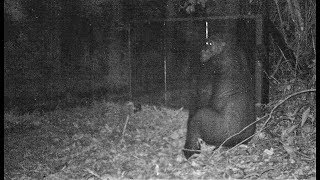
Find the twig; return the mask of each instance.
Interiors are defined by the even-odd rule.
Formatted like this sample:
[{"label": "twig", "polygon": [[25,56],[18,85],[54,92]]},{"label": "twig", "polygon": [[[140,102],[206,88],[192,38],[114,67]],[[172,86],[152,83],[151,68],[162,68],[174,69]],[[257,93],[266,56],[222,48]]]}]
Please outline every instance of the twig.
[{"label": "twig", "polygon": [[279,101],[273,108],[270,113],[260,118],[247,126],[239,132],[227,138],[219,147],[220,148],[225,142],[234,137],[238,135],[246,129],[252,125],[260,121],[266,117],[268,117],[268,118],[263,125],[260,131],[252,135],[239,143],[235,146],[228,150],[228,152],[235,148],[244,142],[251,138],[256,134],[261,132],[266,126],[266,125],[270,120],[272,116],[271,116],[276,109],[287,100],[290,98],[303,93],[311,92],[315,92],[317,90],[315,89],[309,89],[301,91],[292,94],[288,96],[284,99]]},{"label": "twig", "polygon": [[97,173],[93,171],[88,168],[86,168],[86,171],[90,174],[98,178],[98,179],[102,179],[101,176],[97,174]]},{"label": "twig", "polygon": [[278,13],[281,26],[282,33],[283,31],[283,27],[282,29],[283,25],[283,21],[281,16],[280,9],[279,5],[278,0],[274,0],[277,8],[277,13]]},{"label": "twig", "polygon": [[124,140],[124,136],[125,132],[129,119],[129,115],[127,115],[125,124],[123,130],[120,142],[121,144]]},{"label": "twig", "polygon": [[181,113],[183,109],[183,107],[182,107],[178,110],[177,111],[173,117],[177,117],[175,116],[179,115],[180,111]]},{"label": "twig", "polygon": [[[282,57],[280,57],[276,65],[276,67],[274,71],[270,76],[271,77],[275,78],[274,77],[274,76],[277,72],[279,68],[281,63]],[[280,48],[279,48],[281,52],[283,57],[284,57],[284,55]]]},{"label": "twig", "polygon": [[316,47],[314,39],[314,37],[315,36],[311,35],[312,37],[312,41],[313,49],[315,56],[316,59]]},{"label": "twig", "polygon": [[290,99],[290,98],[295,96],[301,94],[309,92],[316,92],[316,89],[308,89],[306,90],[300,91],[292,94],[288,96],[284,99],[279,101],[278,104],[276,104],[269,114],[269,116],[268,120],[264,123],[262,127],[265,127],[268,122],[270,119],[271,115],[275,110],[276,109],[287,100]]}]

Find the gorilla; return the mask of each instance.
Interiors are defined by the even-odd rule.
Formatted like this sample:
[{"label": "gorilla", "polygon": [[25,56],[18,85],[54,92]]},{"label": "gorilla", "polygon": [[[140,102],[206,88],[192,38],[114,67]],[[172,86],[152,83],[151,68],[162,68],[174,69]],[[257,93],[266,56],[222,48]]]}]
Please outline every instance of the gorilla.
[{"label": "gorilla", "polygon": [[[196,90],[191,97],[189,112],[189,116],[187,124],[187,131],[186,140],[183,152],[187,159],[191,157],[194,153],[199,153],[200,147],[198,140],[200,138],[208,144],[218,146],[229,137],[239,132],[246,126],[255,121],[255,97],[253,77],[249,70],[247,60],[243,51],[232,38],[230,34],[218,34],[211,37],[207,41],[206,46],[202,49],[200,61],[201,65],[201,69],[197,75]],[[223,145],[227,147],[231,147],[239,143],[255,133],[255,125],[252,125],[243,132],[227,141]]]}]

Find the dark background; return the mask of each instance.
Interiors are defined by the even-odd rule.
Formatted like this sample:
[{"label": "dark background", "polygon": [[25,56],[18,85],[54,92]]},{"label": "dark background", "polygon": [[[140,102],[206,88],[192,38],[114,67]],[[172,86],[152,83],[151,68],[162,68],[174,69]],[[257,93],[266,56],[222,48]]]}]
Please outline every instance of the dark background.
[{"label": "dark background", "polygon": [[[205,42],[205,19],[195,19],[213,16],[229,16],[238,17],[257,11],[250,7],[230,2],[223,2],[216,4],[208,4],[204,7],[198,4],[184,6],[185,1],[177,1],[173,4],[172,9],[165,9],[170,1],[102,1],[98,4],[74,0],[69,2],[59,1],[54,2],[46,1],[36,3],[32,1],[17,3],[19,11],[12,11],[16,7],[5,1],[4,24],[4,103],[5,111],[14,110],[25,112],[54,110],[58,106],[62,108],[80,105],[88,105],[95,100],[109,100],[114,96],[132,100],[148,94],[156,94],[162,97],[165,91],[172,95],[162,100],[164,104],[168,101],[187,98],[187,91],[191,90],[189,85],[198,69],[199,54]],[[232,19],[226,18],[222,20],[209,20],[209,36],[218,32],[231,32],[245,51],[250,61],[250,70],[254,73],[255,55],[255,21],[251,19]],[[192,5],[196,10],[190,13],[185,10]],[[184,106],[183,100],[175,105]],[[179,19],[167,21],[170,17]]]}]

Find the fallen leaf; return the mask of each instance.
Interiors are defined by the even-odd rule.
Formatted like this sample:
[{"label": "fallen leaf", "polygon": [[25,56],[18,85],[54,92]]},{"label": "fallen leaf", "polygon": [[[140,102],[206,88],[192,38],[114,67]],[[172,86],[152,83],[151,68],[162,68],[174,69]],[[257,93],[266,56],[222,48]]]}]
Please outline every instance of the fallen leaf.
[{"label": "fallen leaf", "polygon": [[274,153],[274,149],[272,148],[271,147],[269,151],[269,149],[265,149],[263,153],[269,156],[273,155]]},{"label": "fallen leaf", "polygon": [[303,125],[304,125],[306,121],[309,116],[310,112],[310,106],[308,109],[303,112],[301,122],[301,127],[303,127]]}]

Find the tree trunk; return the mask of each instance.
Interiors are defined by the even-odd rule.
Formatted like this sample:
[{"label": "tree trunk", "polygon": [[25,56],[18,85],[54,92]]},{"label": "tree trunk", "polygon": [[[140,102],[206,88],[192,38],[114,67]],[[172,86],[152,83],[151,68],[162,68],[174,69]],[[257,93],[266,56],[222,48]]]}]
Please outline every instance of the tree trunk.
[{"label": "tree trunk", "polygon": [[[173,38],[172,40],[173,34],[173,30],[174,22],[170,21],[167,21],[166,24],[165,28],[165,32],[166,36],[163,38],[165,38],[165,42],[164,47],[165,45],[164,52],[165,50],[164,54],[166,57],[166,71],[168,72],[172,72],[173,56],[172,50]],[[167,18],[168,18],[172,17],[176,15],[174,7],[174,1],[176,0],[168,0],[167,3],[167,16],[166,14]],[[171,79],[172,77],[167,77],[167,78]],[[170,73],[166,75],[168,75],[170,76]]]},{"label": "tree trunk", "polygon": [[112,2],[112,7],[113,11],[112,12],[113,16],[111,24],[110,33],[110,37],[111,41],[109,45],[109,51],[108,58],[109,68],[110,66],[108,77],[109,83],[110,83],[116,88],[118,88],[126,84],[126,83],[122,77],[121,72],[121,41],[117,28],[120,23],[121,25],[122,15],[122,5],[120,0],[115,0],[113,1]]},{"label": "tree trunk", "polygon": [[78,60],[81,56],[82,48],[81,43],[79,43],[78,28],[79,28],[80,17],[78,16],[79,8],[77,4],[69,3],[65,3],[65,8],[64,6],[63,13],[65,18],[61,23],[61,33],[60,37],[61,41],[61,56],[60,60],[63,71],[64,70],[69,73],[72,72],[79,62]]}]

